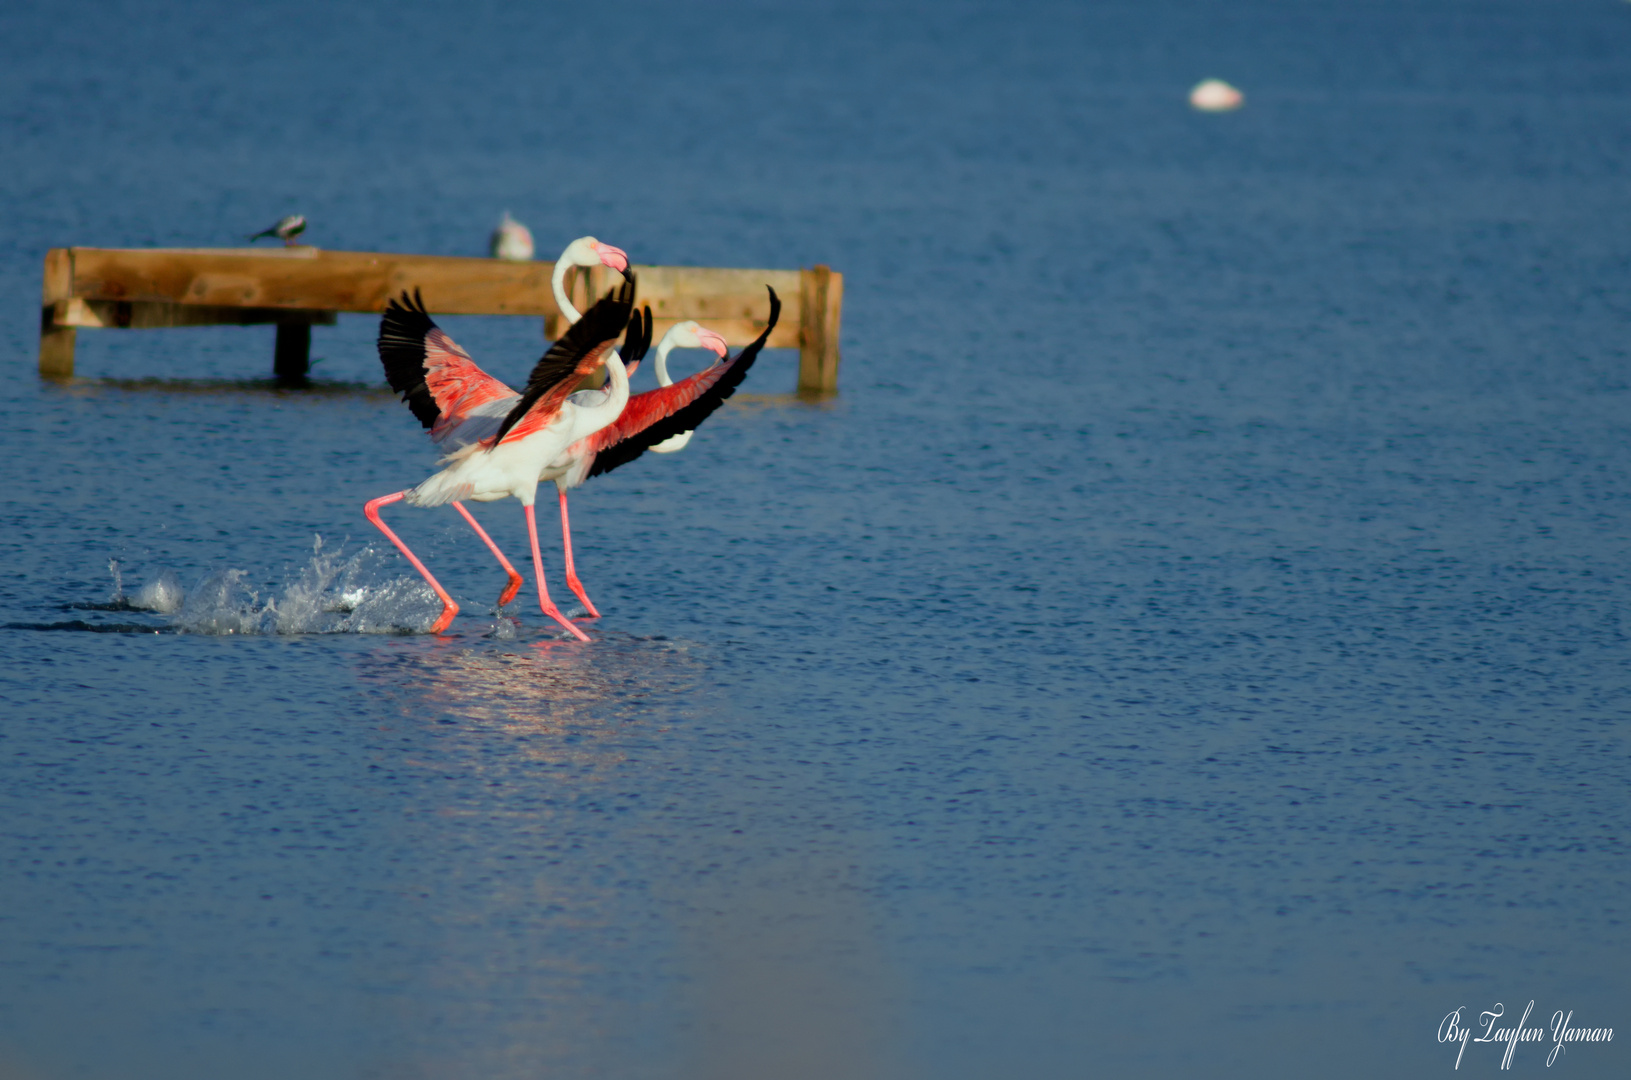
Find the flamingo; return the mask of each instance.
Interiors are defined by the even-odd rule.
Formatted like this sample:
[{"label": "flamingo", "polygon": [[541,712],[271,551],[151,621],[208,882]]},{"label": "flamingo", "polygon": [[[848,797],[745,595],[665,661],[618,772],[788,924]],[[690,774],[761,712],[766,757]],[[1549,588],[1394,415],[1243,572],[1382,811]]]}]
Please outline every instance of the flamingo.
[{"label": "flamingo", "polygon": [[285,246],[293,246],[296,237],[306,229],[306,219],[301,215],[296,214],[286,216],[267,229],[248,237],[248,241],[252,242],[264,237],[273,237],[284,240]]},{"label": "flamingo", "polygon": [[[655,372],[659,385],[665,387],[673,385],[667,369],[667,357],[673,348],[710,348],[722,361],[729,351],[725,340],[717,334],[702,327],[694,321],[687,320],[670,328],[659,344],[654,359]],[[649,448],[656,453],[671,453],[684,449],[694,432],[686,431]]]},{"label": "flamingo", "polygon": [[499,224],[492,233],[490,240],[490,256],[510,261],[530,261],[534,255],[534,242],[530,230],[523,224],[513,219],[506,209]]},{"label": "flamingo", "polygon": [[716,363],[676,384],[666,379],[666,354],[674,347],[711,347],[723,358],[727,350],[722,337],[689,321],[670,328],[659,347],[657,364],[661,387],[629,398],[615,422],[569,445],[540,475],[540,480],[554,480],[558,490],[567,583],[592,617],[599,617],[574,570],[567,504],[567,491],[581,485],[587,478],[605,473],[640,456],[647,449],[666,453],[684,446],[693,430],[735,392],[778,322],[781,304],[773,288],[768,287],[770,310],[766,329],[734,358]]},{"label": "flamingo", "polygon": [[[462,500],[491,501],[513,497],[522,503],[527,522],[541,611],[582,641],[590,639],[562,615],[550,599],[545,582],[533,508],[540,471],[569,446],[618,419],[628,401],[627,368],[612,346],[631,323],[635,288],[634,275],[625,273],[623,285],[600,301],[540,358],[520,396],[486,373],[430,319],[418,293],[391,300],[383,317],[377,346],[389,382],[437,442],[451,441],[455,448],[442,459],[443,468],[413,488],[377,498],[365,504],[365,516],[408,558],[443,602],[443,610],[430,631],[443,632],[460,609],[432,574],[380,517],[380,507],[400,501],[424,507],[453,503],[507,570],[512,580],[500,604],[514,597],[521,577],[462,504]],[[573,387],[604,365],[610,376],[606,389],[573,394]]]},{"label": "flamingo", "polygon": [[[512,408],[520,395],[498,380],[492,379],[444,420],[434,409],[410,403],[416,417],[429,429],[434,443],[447,445],[450,451],[491,436],[499,420]],[[420,370],[432,349],[438,357],[447,352],[455,352],[469,363],[469,357],[426,317],[398,326],[392,338],[392,349],[403,348],[407,351],[388,359],[384,323],[380,340],[381,358],[392,387],[404,395],[423,380]],[[564,276],[572,266],[589,267],[602,264],[621,273],[628,270],[627,252],[587,235],[569,243],[557,261],[552,281],[555,296],[574,323],[580,316],[565,295]],[[514,600],[524,580],[461,502],[454,502],[454,507],[490,549],[510,577],[497,603],[500,608]]]},{"label": "flamingo", "polygon": [[[579,467],[579,460],[587,449],[574,445],[558,462],[553,462],[539,479],[556,481],[561,519],[566,582],[591,617],[599,617],[598,611],[588,597],[576,572],[570,533],[567,491],[581,484],[587,477],[586,468]],[[676,347],[707,347],[724,360],[729,347],[721,336],[688,319],[670,328],[659,345],[655,365],[660,387],[673,386],[666,367],[667,356]],[[687,430],[651,448],[657,452],[666,453],[682,449],[691,437]],[[563,285],[557,284],[557,303],[570,322],[579,315],[565,294]],[[559,268],[566,258],[565,252],[557,265],[557,282],[563,281],[565,272]],[[636,357],[628,369],[631,379],[640,361]]]},{"label": "flamingo", "polygon": [[573,266],[587,268],[601,264],[620,272],[626,271],[629,266],[626,253],[620,249],[600,242],[592,236],[583,236],[569,243],[555,262],[551,280],[552,291],[558,307],[570,324],[575,324],[581,316],[566,293],[564,285],[566,274]]}]

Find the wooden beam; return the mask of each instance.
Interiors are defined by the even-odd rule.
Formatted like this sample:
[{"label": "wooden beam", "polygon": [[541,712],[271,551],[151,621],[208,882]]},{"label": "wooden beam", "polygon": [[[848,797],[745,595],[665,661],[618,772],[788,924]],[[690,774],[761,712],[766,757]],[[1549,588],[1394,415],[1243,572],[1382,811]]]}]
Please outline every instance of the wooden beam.
[{"label": "wooden beam", "polygon": [[[423,255],[329,251],[297,246],[280,248],[194,249],[54,249],[47,254],[40,359],[42,376],[70,378],[76,327],[134,328],[218,324],[332,324],[336,312],[377,313],[401,291],[417,288],[434,314],[544,316],[549,337],[558,337],[565,327],[549,287],[553,263]],[[768,310],[765,285],[775,287],[785,307],[768,347],[801,349],[800,387],[827,394],[836,388],[837,340],[843,278],[824,267],[804,271],[638,266],[640,303],[652,306],[658,336],[680,320],[695,319],[722,335],[733,346],[743,346],[763,331]],[[570,291],[580,309],[611,287],[611,271],[597,267],[569,278]]]},{"label": "wooden beam", "polygon": [[56,302],[48,311],[56,327],[137,329],[189,327],[211,325],[250,325],[279,324],[293,320],[313,325],[336,325],[337,313],[330,311],[292,311],[287,309],[174,304],[169,302],[88,300],[81,297]]}]

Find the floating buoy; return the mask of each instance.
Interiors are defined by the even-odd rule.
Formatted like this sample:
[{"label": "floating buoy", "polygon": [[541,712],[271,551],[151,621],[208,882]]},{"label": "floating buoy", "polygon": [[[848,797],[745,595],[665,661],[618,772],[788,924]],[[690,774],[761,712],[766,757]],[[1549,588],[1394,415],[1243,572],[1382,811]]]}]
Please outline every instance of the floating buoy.
[{"label": "floating buoy", "polygon": [[1230,84],[1220,79],[1206,79],[1196,85],[1192,90],[1189,97],[1190,104],[1197,110],[1211,112],[1225,112],[1240,108],[1244,103],[1244,96],[1242,92]]}]

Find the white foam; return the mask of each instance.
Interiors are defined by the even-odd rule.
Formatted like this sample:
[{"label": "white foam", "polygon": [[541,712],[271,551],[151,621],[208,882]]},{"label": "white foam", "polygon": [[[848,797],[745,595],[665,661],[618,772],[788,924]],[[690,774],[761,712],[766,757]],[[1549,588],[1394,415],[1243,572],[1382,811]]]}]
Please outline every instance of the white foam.
[{"label": "white foam", "polygon": [[164,568],[154,579],[148,581],[133,597],[126,599],[130,607],[168,615],[176,614],[182,608],[186,595],[175,573]]},{"label": "white foam", "polygon": [[172,593],[156,588],[165,582],[165,574],[145,588],[133,603],[139,606],[149,587],[177,601],[171,624],[180,631],[207,635],[426,632],[442,608],[430,587],[420,578],[385,578],[375,551],[367,547],[347,556],[341,548],[326,553],[321,536],[314,539],[312,556],[282,591],[262,599],[261,591],[249,587],[243,569],[217,571],[205,576],[189,593],[182,594],[177,582]]},{"label": "white foam", "polygon": [[485,635],[491,638],[499,640],[514,640],[518,637],[519,620],[506,616],[498,616]]},{"label": "white foam", "polygon": [[258,607],[258,594],[244,585],[245,571],[235,569],[214,572],[205,576],[189,593],[181,609],[171,621],[177,628],[192,633],[219,635],[260,632],[260,611]]}]

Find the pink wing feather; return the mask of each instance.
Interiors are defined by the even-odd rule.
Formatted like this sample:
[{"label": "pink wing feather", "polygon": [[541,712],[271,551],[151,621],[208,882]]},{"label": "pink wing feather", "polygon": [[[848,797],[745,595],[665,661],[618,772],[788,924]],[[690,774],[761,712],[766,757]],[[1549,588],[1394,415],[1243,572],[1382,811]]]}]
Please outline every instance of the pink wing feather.
[{"label": "pink wing feather", "polygon": [[641,432],[694,402],[726,372],[728,365],[717,362],[702,371],[669,386],[632,396],[621,415],[614,423],[579,442],[573,447],[583,446],[587,452],[596,454]]},{"label": "pink wing feather", "polygon": [[382,318],[377,347],[388,382],[437,441],[469,417],[472,410],[496,400],[517,396],[508,386],[481,370],[467,353],[430,319],[417,288],[411,296],[407,292],[389,302]]},{"label": "pink wing feather", "polygon": [[517,397],[516,392],[504,383],[480,369],[469,355],[437,326],[424,337],[425,382],[438,407],[440,415],[431,430],[432,440],[439,440],[450,429],[464,420],[473,409],[497,400]]}]

